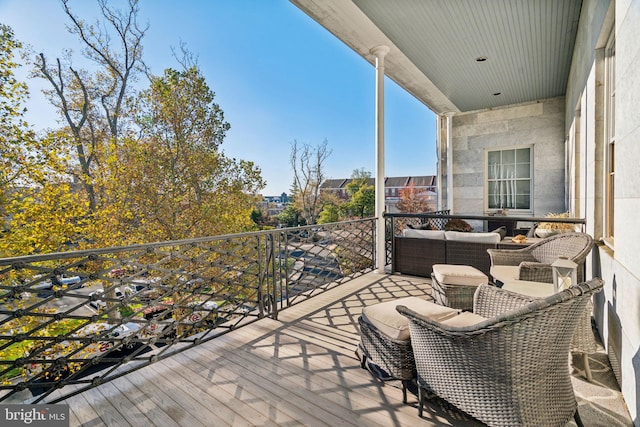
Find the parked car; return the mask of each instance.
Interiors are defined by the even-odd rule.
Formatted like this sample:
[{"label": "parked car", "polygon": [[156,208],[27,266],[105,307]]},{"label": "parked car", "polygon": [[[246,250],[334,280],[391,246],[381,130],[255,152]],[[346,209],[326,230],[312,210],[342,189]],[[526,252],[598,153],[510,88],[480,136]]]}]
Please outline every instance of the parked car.
[{"label": "parked car", "polygon": [[[213,301],[192,301],[186,304],[186,313],[180,313],[170,300],[160,304],[148,307],[143,310],[144,317],[151,322],[141,330],[141,335],[165,335],[169,333],[173,334],[177,325],[193,325],[199,322],[210,325],[215,324],[217,320],[217,316],[218,304]],[[193,312],[188,312],[189,308],[193,308]]]},{"label": "parked car", "polygon": [[[46,363],[32,363],[27,366],[27,374],[31,377],[44,371],[44,379],[57,380],[80,368],[76,362],[56,363],[60,360],[75,359],[90,360],[113,350],[131,350],[136,346],[135,342],[123,343],[112,339],[120,340],[138,334],[141,325],[131,322],[120,325],[115,325],[107,323],[93,323],[85,326],[70,336],[71,338],[41,352],[32,350],[33,358],[57,361],[47,366]],[[87,345],[83,342],[73,340],[73,338],[92,338],[98,336],[98,340]],[[80,350],[74,353],[76,349]]]},{"label": "parked car", "polygon": [[[106,302],[101,299],[102,295],[104,294],[104,290],[100,289],[94,291],[89,294],[92,298],[89,302],[90,306],[97,310],[106,308]],[[125,295],[119,288],[115,288],[114,293],[115,291],[115,298],[122,300]],[[93,298],[95,294],[95,299]]]},{"label": "parked car", "polygon": [[39,290],[45,290],[52,289],[54,285],[66,285],[73,284],[81,282],[81,278],[78,276],[67,277],[63,275],[53,280],[45,280],[34,285],[29,288]]}]

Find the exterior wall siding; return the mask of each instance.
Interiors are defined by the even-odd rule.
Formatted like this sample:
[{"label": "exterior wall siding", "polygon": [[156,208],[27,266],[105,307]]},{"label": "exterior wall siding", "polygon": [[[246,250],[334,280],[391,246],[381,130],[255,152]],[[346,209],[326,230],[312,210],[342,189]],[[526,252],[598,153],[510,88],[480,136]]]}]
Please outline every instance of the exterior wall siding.
[{"label": "exterior wall siding", "polygon": [[549,212],[561,212],[565,210],[565,161],[564,96],[523,104],[459,114],[454,115],[452,129],[453,143],[452,168],[454,213],[465,214],[485,214],[484,184],[485,180],[485,150],[511,146],[533,145],[533,156],[534,174],[532,214],[536,216],[543,216]]}]

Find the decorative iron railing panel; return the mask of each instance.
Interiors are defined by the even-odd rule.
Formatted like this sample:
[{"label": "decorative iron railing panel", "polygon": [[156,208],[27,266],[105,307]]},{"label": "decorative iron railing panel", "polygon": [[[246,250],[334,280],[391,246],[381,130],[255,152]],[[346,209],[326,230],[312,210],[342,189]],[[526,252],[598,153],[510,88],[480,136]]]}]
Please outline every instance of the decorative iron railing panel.
[{"label": "decorative iron railing panel", "polygon": [[55,390],[68,386],[50,404],[126,374],[161,359],[212,339],[233,329],[266,316],[277,318],[278,311],[374,268],[375,219],[357,221],[123,247],[61,253],[0,260],[0,402],[24,401],[25,390],[31,391],[33,403],[44,401]]}]

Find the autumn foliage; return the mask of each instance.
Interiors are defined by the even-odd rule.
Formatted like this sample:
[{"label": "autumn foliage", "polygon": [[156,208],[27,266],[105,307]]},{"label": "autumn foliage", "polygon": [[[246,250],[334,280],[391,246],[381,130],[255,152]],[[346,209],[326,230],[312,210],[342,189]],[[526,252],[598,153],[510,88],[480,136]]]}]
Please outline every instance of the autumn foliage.
[{"label": "autumn foliage", "polygon": [[429,203],[429,199],[425,190],[417,189],[412,185],[408,187],[400,190],[400,197],[397,203],[398,210],[403,213],[423,213],[432,210],[432,208]]},{"label": "autumn foliage", "polygon": [[[0,25],[0,216],[3,228],[0,237],[0,257],[6,257],[188,238],[248,231],[255,225],[250,218],[256,195],[264,185],[259,168],[251,162],[227,157],[221,147],[230,126],[197,65],[186,54],[179,70],[169,68],[157,77],[143,72],[142,42],[146,29],[137,25],[137,1],[132,1],[124,13],[111,9],[104,3],[102,21],[90,26],[75,16],[63,0],[62,5],[71,22],[69,28],[85,45],[95,69],[83,70],[74,68],[70,60],[50,60],[43,54],[31,54],[34,75],[43,79],[51,88],[45,92],[62,123],[60,128],[35,133],[25,121],[23,104],[28,96],[28,87],[13,76],[20,65],[16,58],[25,51],[8,26]],[[134,91],[132,83],[148,76],[148,88]],[[104,43],[110,28],[113,43]]]}]

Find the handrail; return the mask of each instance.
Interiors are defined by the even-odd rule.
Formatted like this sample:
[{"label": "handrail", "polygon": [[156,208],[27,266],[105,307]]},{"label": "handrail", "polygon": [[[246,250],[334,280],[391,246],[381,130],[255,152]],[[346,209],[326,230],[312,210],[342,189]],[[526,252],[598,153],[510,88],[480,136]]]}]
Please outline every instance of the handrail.
[{"label": "handrail", "polygon": [[312,225],[293,227],[229,234],[187,239],[167,241],[161,241],[149,243],[110,247],[61,252],[4,258],[0,258],[0,266],[9,265],[21,262],[30,262],[74,258],[93,254],[97,255],[109,253],[116,253],[134,250],[147,249],[151,249],[166,246],[176,246],[217,241],[240,238],[250,236],[262,236],[276,233],[297,232],[304,230],[311,230],[315,228],[340,225],[340,224],[368,222],[374,218],[365,218],[320,225]]},{"label": "handrail", "polygon": [[558,218],[536,217],[527,217],[500,215],[477,215],[455,214],[423,213],[385,213],[384,216],[391,218],[444,218],[453,219],[476,220],[485,220],[521,222],[529,222],[538,223],[542,222],[557,223],[563,223],[586,224],[586,219],[582,218]]}]

